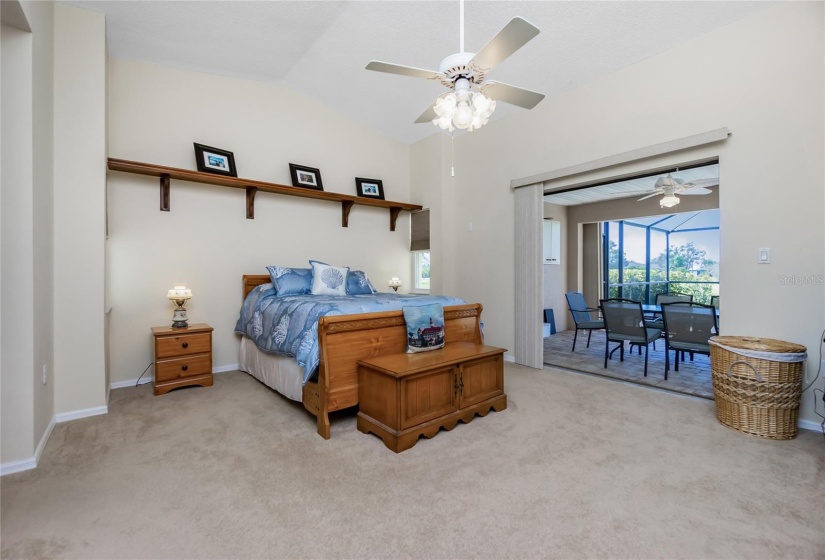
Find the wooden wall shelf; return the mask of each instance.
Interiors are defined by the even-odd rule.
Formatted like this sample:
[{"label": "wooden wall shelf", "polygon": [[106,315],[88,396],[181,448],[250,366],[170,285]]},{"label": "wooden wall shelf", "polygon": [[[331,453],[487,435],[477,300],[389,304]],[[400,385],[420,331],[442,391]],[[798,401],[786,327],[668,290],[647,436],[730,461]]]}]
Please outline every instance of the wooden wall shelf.
[{"label": "wooden wall shelf", "polygon": [[423,209],[421,205],[359,197],[253,180],[219,175],[202,172],[112,158],[108,158],[108,168],[112,170],[160,178],[160,211],[170,211],[170,179],[181,180],[232,188],[242,189],[246,190],[246,210],[248,219],[254,219],[254,203],[257,192],[263,192],[340,202],[342,210],[342,227],[348,227],[349,214],[354,204],[389,209],[390,217],[390,230],[395,231],[397,218],[401,211],[410,211]]}]

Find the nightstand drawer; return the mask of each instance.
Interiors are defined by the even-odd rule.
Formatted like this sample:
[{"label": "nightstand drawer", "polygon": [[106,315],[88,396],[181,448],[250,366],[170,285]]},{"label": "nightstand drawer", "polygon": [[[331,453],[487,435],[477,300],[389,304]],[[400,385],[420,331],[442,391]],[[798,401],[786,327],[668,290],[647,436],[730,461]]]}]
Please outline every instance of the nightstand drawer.
[{"label": "nightstand drawer", "polygon": [[155,381],[164,381],[205,374],[211,374],[211,354],[200,355],[169,360],[158,361],[156,364]]},{"label": "nightstand drawer", "polygon": [[157,359],[203,353],[211,351],[211,332],[203,332],[205,333],[182,334],[178,336],[160,337],[156,338],[156,345],[155,350]]}]

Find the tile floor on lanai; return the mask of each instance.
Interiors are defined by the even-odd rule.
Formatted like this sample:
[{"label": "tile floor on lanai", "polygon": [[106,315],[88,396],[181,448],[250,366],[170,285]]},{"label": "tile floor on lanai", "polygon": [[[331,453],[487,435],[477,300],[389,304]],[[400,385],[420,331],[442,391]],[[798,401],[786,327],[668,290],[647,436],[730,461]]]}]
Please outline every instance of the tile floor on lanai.
[{"label": "tile floor on lanai", "polygon": [[[605,336],[604,331],[593,331],[590,347],[586,348],[587,338],[587,331],[579,331],[575,352],[571,351],[573,344],[574,330],[560,331],[544,339],[544,364],[604,376],[656,387],[676,392],[712,399],[713,394],[710,357],[696,354],[692,363],[687,355],[684,362],[680,362],[678,373],[674,368],[672,351],[670,368],[667,381],[664,380],[664,340],[656,341],[656,351],[650,344],[649,351],[648,376],[644,378],[644,349],[640,355],[636,346],[632,355],[626,345],[624,362],[619,362],[619,351],[614,352],[612,359],[608,360],[608,366],[604,369],[604,352]],[[611,343],[610,348],[614,348],[618,343]]]}]

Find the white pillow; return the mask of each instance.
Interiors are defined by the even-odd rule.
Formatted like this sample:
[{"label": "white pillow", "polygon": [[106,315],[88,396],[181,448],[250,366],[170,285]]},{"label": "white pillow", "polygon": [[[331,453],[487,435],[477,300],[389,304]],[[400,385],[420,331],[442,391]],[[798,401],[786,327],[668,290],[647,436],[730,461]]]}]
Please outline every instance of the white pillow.
[{"label": "white pillow", "polygon": [[311,290],[311,294],[316,295],[346,295],[346,283],[349,267],[337,267],[328,265],[311,260],[313,274]]}]

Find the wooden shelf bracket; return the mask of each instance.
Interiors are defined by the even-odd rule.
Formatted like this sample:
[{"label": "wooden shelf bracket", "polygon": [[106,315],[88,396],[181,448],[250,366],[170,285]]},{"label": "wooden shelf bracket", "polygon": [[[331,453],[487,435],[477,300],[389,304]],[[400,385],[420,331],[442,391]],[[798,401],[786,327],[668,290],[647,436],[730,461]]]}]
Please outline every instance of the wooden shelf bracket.
[{"label": "wooden shelf bracket", "polygon": [[170,211],[170,179],[169,175],[160,175],[160,211]]},{"label": "wooden shelf bracket", "polygon": [[258,189],[257,187],[246,187],[246,219],[254,219],[254,207],[255,197],[257,193]]},{"label": "wooden shelf bracket", "polygon": [[348,220],[350,211],[354,204],[354,201],[342,200],[342,227],[348,227]]},{"label": "wooden shelf bracket", "polygon": [[397,219],[402,209],[401,207],[392,207],[388,210],[390,210],[390,230],[394,232],[396,229],[396,225]]}]

